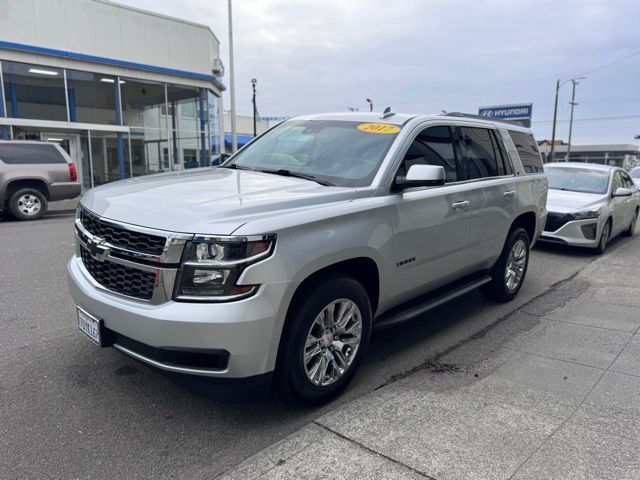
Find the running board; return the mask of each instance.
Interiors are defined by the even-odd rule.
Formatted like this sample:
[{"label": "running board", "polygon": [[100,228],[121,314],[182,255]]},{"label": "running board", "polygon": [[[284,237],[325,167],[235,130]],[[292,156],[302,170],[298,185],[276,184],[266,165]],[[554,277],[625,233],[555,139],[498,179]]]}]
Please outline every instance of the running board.
[{"label": "running board", "polygon": [[447,287],[441,288],[406,303],[393,308],[379,316],[374,321],[373,328],[377,330],[387,328],[410,321],[423,314],[438,307],[483,285],[488,283],[493,279],[485,273],[480,276],[467,277]]}]

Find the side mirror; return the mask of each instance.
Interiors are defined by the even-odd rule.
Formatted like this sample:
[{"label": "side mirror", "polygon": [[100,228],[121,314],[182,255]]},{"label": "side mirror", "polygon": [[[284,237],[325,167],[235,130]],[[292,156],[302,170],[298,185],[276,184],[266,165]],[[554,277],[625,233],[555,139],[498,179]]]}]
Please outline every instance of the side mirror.
[{"label": "side mirror", "polygon": [[622,187],[618,187],[615,191],[613,195],[615,197],[621,197],[630,196],[632,195],[632,191],[630,189]]},{"label": "side mirror", "polygon": [[397,177],[395,180],[395,187],[399,190],[404,190],[409,188],[433,186],[439,186],[444,185],[446,176],[444,168],[441,166],[425,165],[412,165],[408,171],[406,177]]}]

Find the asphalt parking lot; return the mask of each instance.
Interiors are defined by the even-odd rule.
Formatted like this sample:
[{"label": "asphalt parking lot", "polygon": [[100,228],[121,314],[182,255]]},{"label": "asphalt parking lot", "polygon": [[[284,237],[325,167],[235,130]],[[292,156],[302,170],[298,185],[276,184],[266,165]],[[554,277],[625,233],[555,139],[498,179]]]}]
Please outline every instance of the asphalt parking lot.
[{"label": "asphalt parking lot", "polygon": [[[64,210],[32,224],[0,220],[0,361],[2,365],[0,387],[0,441],[0,478],[155,478],[213,478],[336,407],[399,379],[435,355],[451,349],[562,282],[575,276],[594,259],[588,252],[568,248],[540,247],[533,251],[527,280],[518,298],[510,304],[492,305],[475,292],[430,314],[428,318],[375,334],[365,363],[354,383],[337,402],[318,409],[294,408],[269,398],[242,403],[227,403],[185,391],[165,377],[111,349],[100,349],[91,344],[77,329],[73,302],[67,294],[65,265],[73,250],[73,214]],[[611,249],[621,248],[627,240],[614,240]]]}]

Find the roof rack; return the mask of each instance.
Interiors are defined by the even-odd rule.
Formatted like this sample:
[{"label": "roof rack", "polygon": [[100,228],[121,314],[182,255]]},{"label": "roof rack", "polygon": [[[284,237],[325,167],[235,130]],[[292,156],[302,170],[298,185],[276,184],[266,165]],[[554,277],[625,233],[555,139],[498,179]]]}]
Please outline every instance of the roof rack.
[{"label": "roof rack", "polygon": [[513,125],[522,126],[517,123],[513,121],[497,118],[489,116],[484,116],[459,112],[448,112],[440,114],[442,116],[446,116],[477,119],[488,121],[494,121],[508,124]]}]

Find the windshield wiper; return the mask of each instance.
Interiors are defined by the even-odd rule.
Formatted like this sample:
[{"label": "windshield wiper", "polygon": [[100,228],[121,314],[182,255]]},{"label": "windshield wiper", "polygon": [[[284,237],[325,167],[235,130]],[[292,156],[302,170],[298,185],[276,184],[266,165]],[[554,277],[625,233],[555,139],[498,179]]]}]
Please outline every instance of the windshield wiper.
[{"label": "windshield wiper", "polygon": [[220,165],[219,168],[225,168],[243,170],[252,171],[256,171],[258,170],[248,167],[240,166],[236,164],[232,164],[227,166],[225,165]]},{"label": "windshield wiper", "polygon": [[257,171],[260,171],[266,173],[274,174],[278,175],[291,177],[300,178],[313,181],[321,185],[326,186],[335,186],[335,184],[327,181],[318,179],[314,175],[297,172],[286,169],[271,170],[265,169],[261,169]]}]

